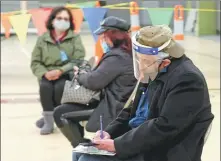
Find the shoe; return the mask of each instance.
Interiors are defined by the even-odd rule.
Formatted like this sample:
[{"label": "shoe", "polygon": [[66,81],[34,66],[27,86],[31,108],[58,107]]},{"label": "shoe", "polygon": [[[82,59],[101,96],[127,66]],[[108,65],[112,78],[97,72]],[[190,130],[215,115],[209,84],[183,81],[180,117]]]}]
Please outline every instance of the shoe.
[{"label": "shoe", "polygon": [[44,118],[43,117],[41,118],[40,119],[36,121],[36,125],[38,128],[42,128],[44,124]]},{"label": "shoe", "polygon": [[40,133],[41,135],[45,135],[53,133],[54,128],[54,124],[53,111],[45,111],[44,113],[43,111],[44,124],[42,128],[41,129]]},{"label": "shoe", "polygon": [[77,146],[79,143],[84,142],[84,139],[82,133],[83,135],[82,129],[79,128],[80,124],[79,126],[78,123],[73,123],[70,121],[68,121],[68,123],[63,125],[63,127],[59,128],[62,133],[70,142],[73,147],[73,148]]}]

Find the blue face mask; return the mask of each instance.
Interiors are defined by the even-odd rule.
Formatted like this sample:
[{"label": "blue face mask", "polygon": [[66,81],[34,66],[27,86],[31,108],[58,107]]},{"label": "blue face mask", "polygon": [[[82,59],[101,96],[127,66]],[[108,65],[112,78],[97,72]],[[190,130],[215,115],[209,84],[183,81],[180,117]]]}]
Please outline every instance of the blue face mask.
[{"label": "blue face mask", "polygon": [[103,50],[104,54],[108,53],[110,51],[110,47],[108,45],[104,40],[101,45]]}]

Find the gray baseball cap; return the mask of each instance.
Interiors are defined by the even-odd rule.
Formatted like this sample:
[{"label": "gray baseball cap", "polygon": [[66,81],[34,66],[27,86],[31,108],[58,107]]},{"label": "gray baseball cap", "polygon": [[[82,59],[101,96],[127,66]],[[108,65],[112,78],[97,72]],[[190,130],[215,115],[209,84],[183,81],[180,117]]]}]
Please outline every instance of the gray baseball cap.
[{"label": "gray baseball cap", "polygon": [[110,16],[106,18],[100,23],[100,27],[94,32],[94,34],[99,35],[103,33],[108,30],[114,29],[123,31],[127,31],[126,32],[130,30],[131,25],[129,23],[128,24],[126,20],[121,19],[117,17],[111,16]]},{"label": "gray baseball cap", "polygon": [[171,57],[178,58],[184,55],[185,51],[183,47],[175,41],[173,39],[173,34],[171,29],[166,25],[156,25],[154,26],[148,26],[144,27],[139,30],[139,34],[137,36],[137,41],[141,44],[147,46],[149,46],[155,48],[159,47],[170,40],[171,40],[169,44],[163,51],[169,54]]}]

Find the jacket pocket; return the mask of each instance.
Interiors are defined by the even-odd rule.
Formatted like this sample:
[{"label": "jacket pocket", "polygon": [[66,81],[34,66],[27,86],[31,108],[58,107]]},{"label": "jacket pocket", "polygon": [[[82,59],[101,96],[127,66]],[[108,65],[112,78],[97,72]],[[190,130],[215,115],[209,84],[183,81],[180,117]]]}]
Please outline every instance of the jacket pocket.
[{"label": "jacket pocket", "polygon": [[189,156],[189,155],[186,150],[182,144],[178,144],[178,145],[169,150],[167,154],[167,160],[170,161],[192,161],[190,157]]}]

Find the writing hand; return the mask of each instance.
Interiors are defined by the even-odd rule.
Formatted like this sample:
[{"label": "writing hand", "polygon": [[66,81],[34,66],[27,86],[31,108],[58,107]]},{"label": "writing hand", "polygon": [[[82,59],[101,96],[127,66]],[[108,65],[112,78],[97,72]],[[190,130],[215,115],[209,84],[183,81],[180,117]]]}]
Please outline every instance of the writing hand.
[{"label": "writing hand", "polygon": [[115,145],[114,144],[114,140],[110,139],[101,139],[97,140],[93,140],[93,143],[98,144],[100,144],[95,146],[100,150],[105,150],[111,152],[116,152]]},{"label": "writing hand", "polygon": [[[97,140],[101,139],[100,137],[101,135],[101,131],[100,130],[96,132],[94,138],[92,139]],[[104,138],[103,139],[110,139],[111,137],[107,132],[103,131],[103,134]]]}]

